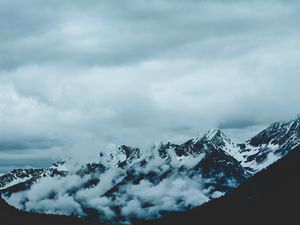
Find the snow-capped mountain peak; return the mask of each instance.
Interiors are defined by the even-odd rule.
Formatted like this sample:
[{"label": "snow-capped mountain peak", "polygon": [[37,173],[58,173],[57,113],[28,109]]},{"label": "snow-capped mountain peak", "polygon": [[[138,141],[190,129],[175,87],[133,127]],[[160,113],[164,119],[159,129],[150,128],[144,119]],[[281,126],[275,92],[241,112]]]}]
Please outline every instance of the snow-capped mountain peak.
[{"label": "snow-capped mountain peak", "polygon": [[232,142],[221,130],[217,129],[212,129],[207,132],[202,136],[200,138],[200,136],[195,139],[194,138],[194,143],[209,143],[213,144],[217,147],[223,147],[227,145],[228,144],[232,144]]},{"label": "snow-capped mountain peak", "polygon": [[115,145],[111,145],[107,147],[107,148],[104,152],[100,152],[100,163],[102,163],[107,166],[111,166],[116,167],[120,166],[123,163],[131,163],[135,160],[139,159],[141,154],[139,149],[123,145],[121,146]]},{"label": "snow-capped mountain peak", "polygon": [[287,122],[277,122],[272,124],[266,129],[261,132],[248,141],[248,143],[255,147],[266,144],[277,144],[281,145],[283,144],[296,145],[300,143],[300,117],[299,117],[295,120],[294,120]]},{"label": "snow-capped mountain peak", "polygon": [[239,161],[242,161],[242,156],[240,153],[238,145],[237,145],[231,141],[231,139],[226,136],[220,129],[211,129],[202,136],[202,137],[195,139],[194,143],[201,143],[205,145],[212,145],[215,147],[213,148],[221,149],[229,155],[233,157]]},{"label": "snow-capped mountain peak", "polygon": [[[162,212],[184,210],[197,206],[209,200],[224,194],[238,186],[253,174],[281,158],[300,144],[300,118],[286,123],[274,123],[243,144],[235,144],[219,129],[210,130],[203,135],[180,144],[174,144],[169,142],[158,145],[147,152],[134,147],[113,145],[101,152],[98,162],[90,163],[76,167],[69,167],[67,162],[55,163],[49,169],[32,170],[15,170],[5,175],[0,178],[0,187],[7,200],[25,210],[40,212],[50,212],[54,213],[58,211],[68,215],[90,216],[89,211],[94,215],[102,215],[110,221],[120,218],[126,223],[142,214],[152,217],[158,217]],[[77,207],[69,211],[64,211],[59,202],[61,198],[75,203]],[[40,199],[36,198],[36,190],[43,194]],[[46,185],[48,192],[43,189]],[[52,208],[47,206],[49,201]],[[47,205],[41,205],[46,201]]]},{"label": "snow-capped mountain peak", "polygon": [[296,119],[288,122],[277,122],[272,124],[264,130],[259,133],[252,138],[244,144],[239,145],[241,154],[242,154],[244,159],[242,163],[243,165],[251,168],[258,171],[273,163],[300,145],[300,116]]},{"label": "snow-capped mountain peak", "polygon": [[44,177],[65,176],[67,175],[69,171],[68,170],[65,166],[65,162],[59,162],[54,164],[48,168],[38,169],[15,169],[4,175],[0,176],[0,190],[8,188],[14,185],[19,184],[23,182],[31,181],[33,182]]},{"label": "snow-capped mountain peak", "polygon": [[212,140],[216,138],[226,138],[225,134],[220,130],[218,129],[212,129],[210,130],[204,134],[202,138],[206,138],[208,140]]}]

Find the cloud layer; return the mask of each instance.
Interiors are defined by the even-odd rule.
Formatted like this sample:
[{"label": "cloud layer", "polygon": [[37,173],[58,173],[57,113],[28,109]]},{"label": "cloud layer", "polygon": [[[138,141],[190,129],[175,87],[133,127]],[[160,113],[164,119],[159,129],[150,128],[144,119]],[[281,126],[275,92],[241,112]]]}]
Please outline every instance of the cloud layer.
[{"label": "cloud layer", "polygon": [[3,0],[0,4],[0,152],[1,160],[24,159],[24,165],[36,165],[39,159],[44,162],[50,161],[57,157],[75,155],[81,158],[91,158],[102,148],[111,143],[137,145],[144,148],[160,140],[180,140],[196,135],[214,127],[224,128],[232,138],[243,139],[274,120],[291,119],[300,111],[298,92],[299,77],[299,17],[300,3],[296,1],[230,1],[132,0],[128,3],[120,0],[105,1],[51,1],[41,2],[36,0],[14,1]]},{"label": "cloud layer", "polygon": [[[85,166],[69,170],[68,175],[63,177],[58,176],[50,177],[42,177],[27,190],[14,193],[10,195],[3,195],[8,203],[20,209],[28,211],[51,214],[70,215],[85,217],[91,217],[105,222],[127,224],[133,219],[159,218],[165,212],[181,211],[198,206],[211,199],[224,195],[218,188],[214,188],[211,184],[216,182],[216,177],[204,178],[201,174],[201,170],[194,168],[205,156],[205,154],[194,156],[178,158],[174,152],[170,156],[170,161],[159,157],[158,149],[153,149],[153,154],[138,160],[124,168],[118,167],[114,164],[102,161],[103,165],[107,165],[108,170],[92,172]],[[232,181],[227,176],[224,183]],[[172,153],[173,149],[169,149],[168,153]],[[238,184],[232,184],[233,188]],[[69,169],[70,164],[65,166]],[[143,175],[144,179],[140,179]]]}]

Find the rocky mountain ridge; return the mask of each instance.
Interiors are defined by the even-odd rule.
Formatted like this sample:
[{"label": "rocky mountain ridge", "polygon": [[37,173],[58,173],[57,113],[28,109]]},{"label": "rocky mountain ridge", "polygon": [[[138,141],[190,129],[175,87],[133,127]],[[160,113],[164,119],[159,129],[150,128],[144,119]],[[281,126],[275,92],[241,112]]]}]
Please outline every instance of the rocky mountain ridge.
[{"label": "rocky mountain ridge", "polygon": [[[162,143],[143,155],[139,149],[126,146],[115,146],[110,152],[100,153],[99,162],[86,164],[75,170],[69,170],[66,162],[57,163],[47,169],[14,170],[0,178],[0,186],[3,197],[11,204],[22,210],[37,212],[80,216],[105,221],[109,220],[115,223],[127,223],[136,218],[156,218],[167,212],[187,210],[200,205],[210,200],[223,195],[234,189],[254,174],[281,158],[300,145],[300,118],[289,122],[273,124],[243,144],[235,144],[220,130],[216,129],[208,132],[203,135],[179,145],[171,143]],[[42,192],[38,197],[32,193]]]}]

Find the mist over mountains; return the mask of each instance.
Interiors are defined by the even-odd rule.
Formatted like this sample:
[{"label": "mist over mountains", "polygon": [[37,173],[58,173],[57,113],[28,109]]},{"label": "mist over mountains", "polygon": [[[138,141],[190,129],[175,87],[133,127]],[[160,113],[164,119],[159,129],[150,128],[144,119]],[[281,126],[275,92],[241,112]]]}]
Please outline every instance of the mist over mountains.
[{"label": "mist over mountains", "polygon": [[[295,195],[294,204],[297,199],[297,172],[297,153],[300,143],[300,116],[290,121],[282,122],[300,112],[299,96],[300,70],[300,1],[294,0],[129,0],[89,1],[67,0],[0,0],[0,225],[78,225],[87,223],[117,225],[134,225],[138,222],[163,223],[167,217],[172,219],[164,225],[173,225],[179,221],[185,224],[187,215],[195,213],[207,218],[214,217],[219,225],[222,218],[230,222],[226,215],[234,215],[230,209],[242,216],[241,223],[251,217],[254,225],[258,217],[271,208],[276,215],[289,215],[286,211],[296,212],[284,197]],[[277,197],[286,208],[281,205],[275,210]],[[207,211],[201,209],[208,205],[214,206]],[[286,167],[290,162],[293,168]]]},{"label": "mist over mountains", "polygon": [[253,1],[237,0],[224,1],[216,0],[205,1],[193,0],[130,0],[130,3],[121,0],[99,1],[49,0],[45,3],[34,0],[1,0],[0,33],[0,173],[6,173],[15,168],[48,167],[62,156],[69,156],[88,161],[96,157],[100,149],[112,143],[119,145],[137,146],[142,150],[158,140],[179,144],[212,128],[219,128],[236,142],[243,142],[274,121],[291,118],[300,111],[298,94],[300,78],[298,72],[300,68],[299,59],[300,48],[299,39],[300,2],[295,0]]},{"label": "mist over mountains", "polygon": [[220,197],[233,190],[261,170],[281,158],[300,145],[300,118],[288,122],[274,123],[244,143],[240,144],[233,143],[221,130],[211,130],[203,135],[180,144],[175,144],[168,142],[157,145],[146,153],[137,148],[126,146],[115,146],[108,152],[101,152],[95,162],[87,164],[71,164],[66,161],[53,164],[49,169],[26,169],[14,170],[0,178],[1,192],[6,201],[17,208],[28,211],[41,213],[78,216],[105,222],[126,224],[135,219],[149,219],[158,218],[170,212],[185,211],[203,204],[213,199]]}]

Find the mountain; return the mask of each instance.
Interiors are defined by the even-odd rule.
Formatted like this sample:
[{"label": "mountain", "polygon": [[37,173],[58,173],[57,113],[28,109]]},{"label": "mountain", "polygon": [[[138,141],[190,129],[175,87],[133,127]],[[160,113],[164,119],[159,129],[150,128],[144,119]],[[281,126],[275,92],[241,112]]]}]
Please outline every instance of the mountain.
[{"label": "mountain", "polygon": [[252,138],[244,144],[239,145],[242,156],[242,165],[245,167],[249,167],[256,171],[260,170],[271,164],[281,158],[300,145],[300,117],[296,118],[298,119],[287,122],[278,122],[274,123],[264,130]]},{"label": "mountain", "polygon": [[65,216],[50,215],[46,215],[24,212],[16,209],[11,206],[9,206],[1,197],[0,199],[0,223],[4,225],[17,225],[21,224],[30,225],[35,225],[39,224],[48,225],[102,225],[98,222],[94,221],[89,221],[78,218]]},{"label": "mountain", "polygon": [[211,201],[201,206],[185,212],[176,213],[172,213],[158,220],[144,221],[139,220],[134,223],[140,225],[180,225],[184,224],[188,225],[209,224],[213,225],[218,224],[252,224],[299,224],[299,219],[300,185],[299,179],[300,161],[300,148],[297,148],[281,159],[276,163],[256,174],[237,188],[220,198]]},{"label": "mountain", "polygon": [[11,186],[27,181],[32,181],[32,182],[42,178],[42,177],[51,176],[51,177],[56,176],[66,176],[67,172],[63,166],[64,162],[57,162],[59,163],[54,163],[50,168],[44,169],[15,169],[4,175],[0,177],[0,189],[4,189]]},{"label": "mountain", "polygon": [[[220,198],[212,201],[202,206],[189,211],[176,214],[171,214],[159,220],[147,221],[135,221],[135,224],[144,225],[175,224],[185,224],[190,225],[203,223],[216,224],[298,224],[299,222],[297,206],[300,200],[300,195],[298,191],[300,187],[300,182],[297,180],[300,162],[300,147],[287,156],[265,170],[259,172],[235,190]],[[40,224],[51,225],[64,225],[68,224],[79,225],[100,225],[99,223],[62,216],[53,216],[28,213],[19,211],[10,206],[0,198],[0,220],[2,224],[9,225],[23,224],[30,225]]]},{"label": "mountain", "polygon": [[273,124],[249,140],[242,144],[233,143],[222,131],[217,129],[211,130],[203,135],[180,144],[162,143],[154,147],[150,151],[144,152],[137,148],[126,146],[111,146],[110,150],[100,153],[98,161],[83,165],[75,166],[66,161],[54,164],[47,169],[14,170],[0,178],[1,191],[4,198],[8,203],[22,210],[41,213],[78,216],[105,222],[126,224],[137,219],[149,219],[158,218],[173,212],[188,210],[231,192],[261,170],[283,157],[300,145],[300,118],[297,119],[289,122]]}]

